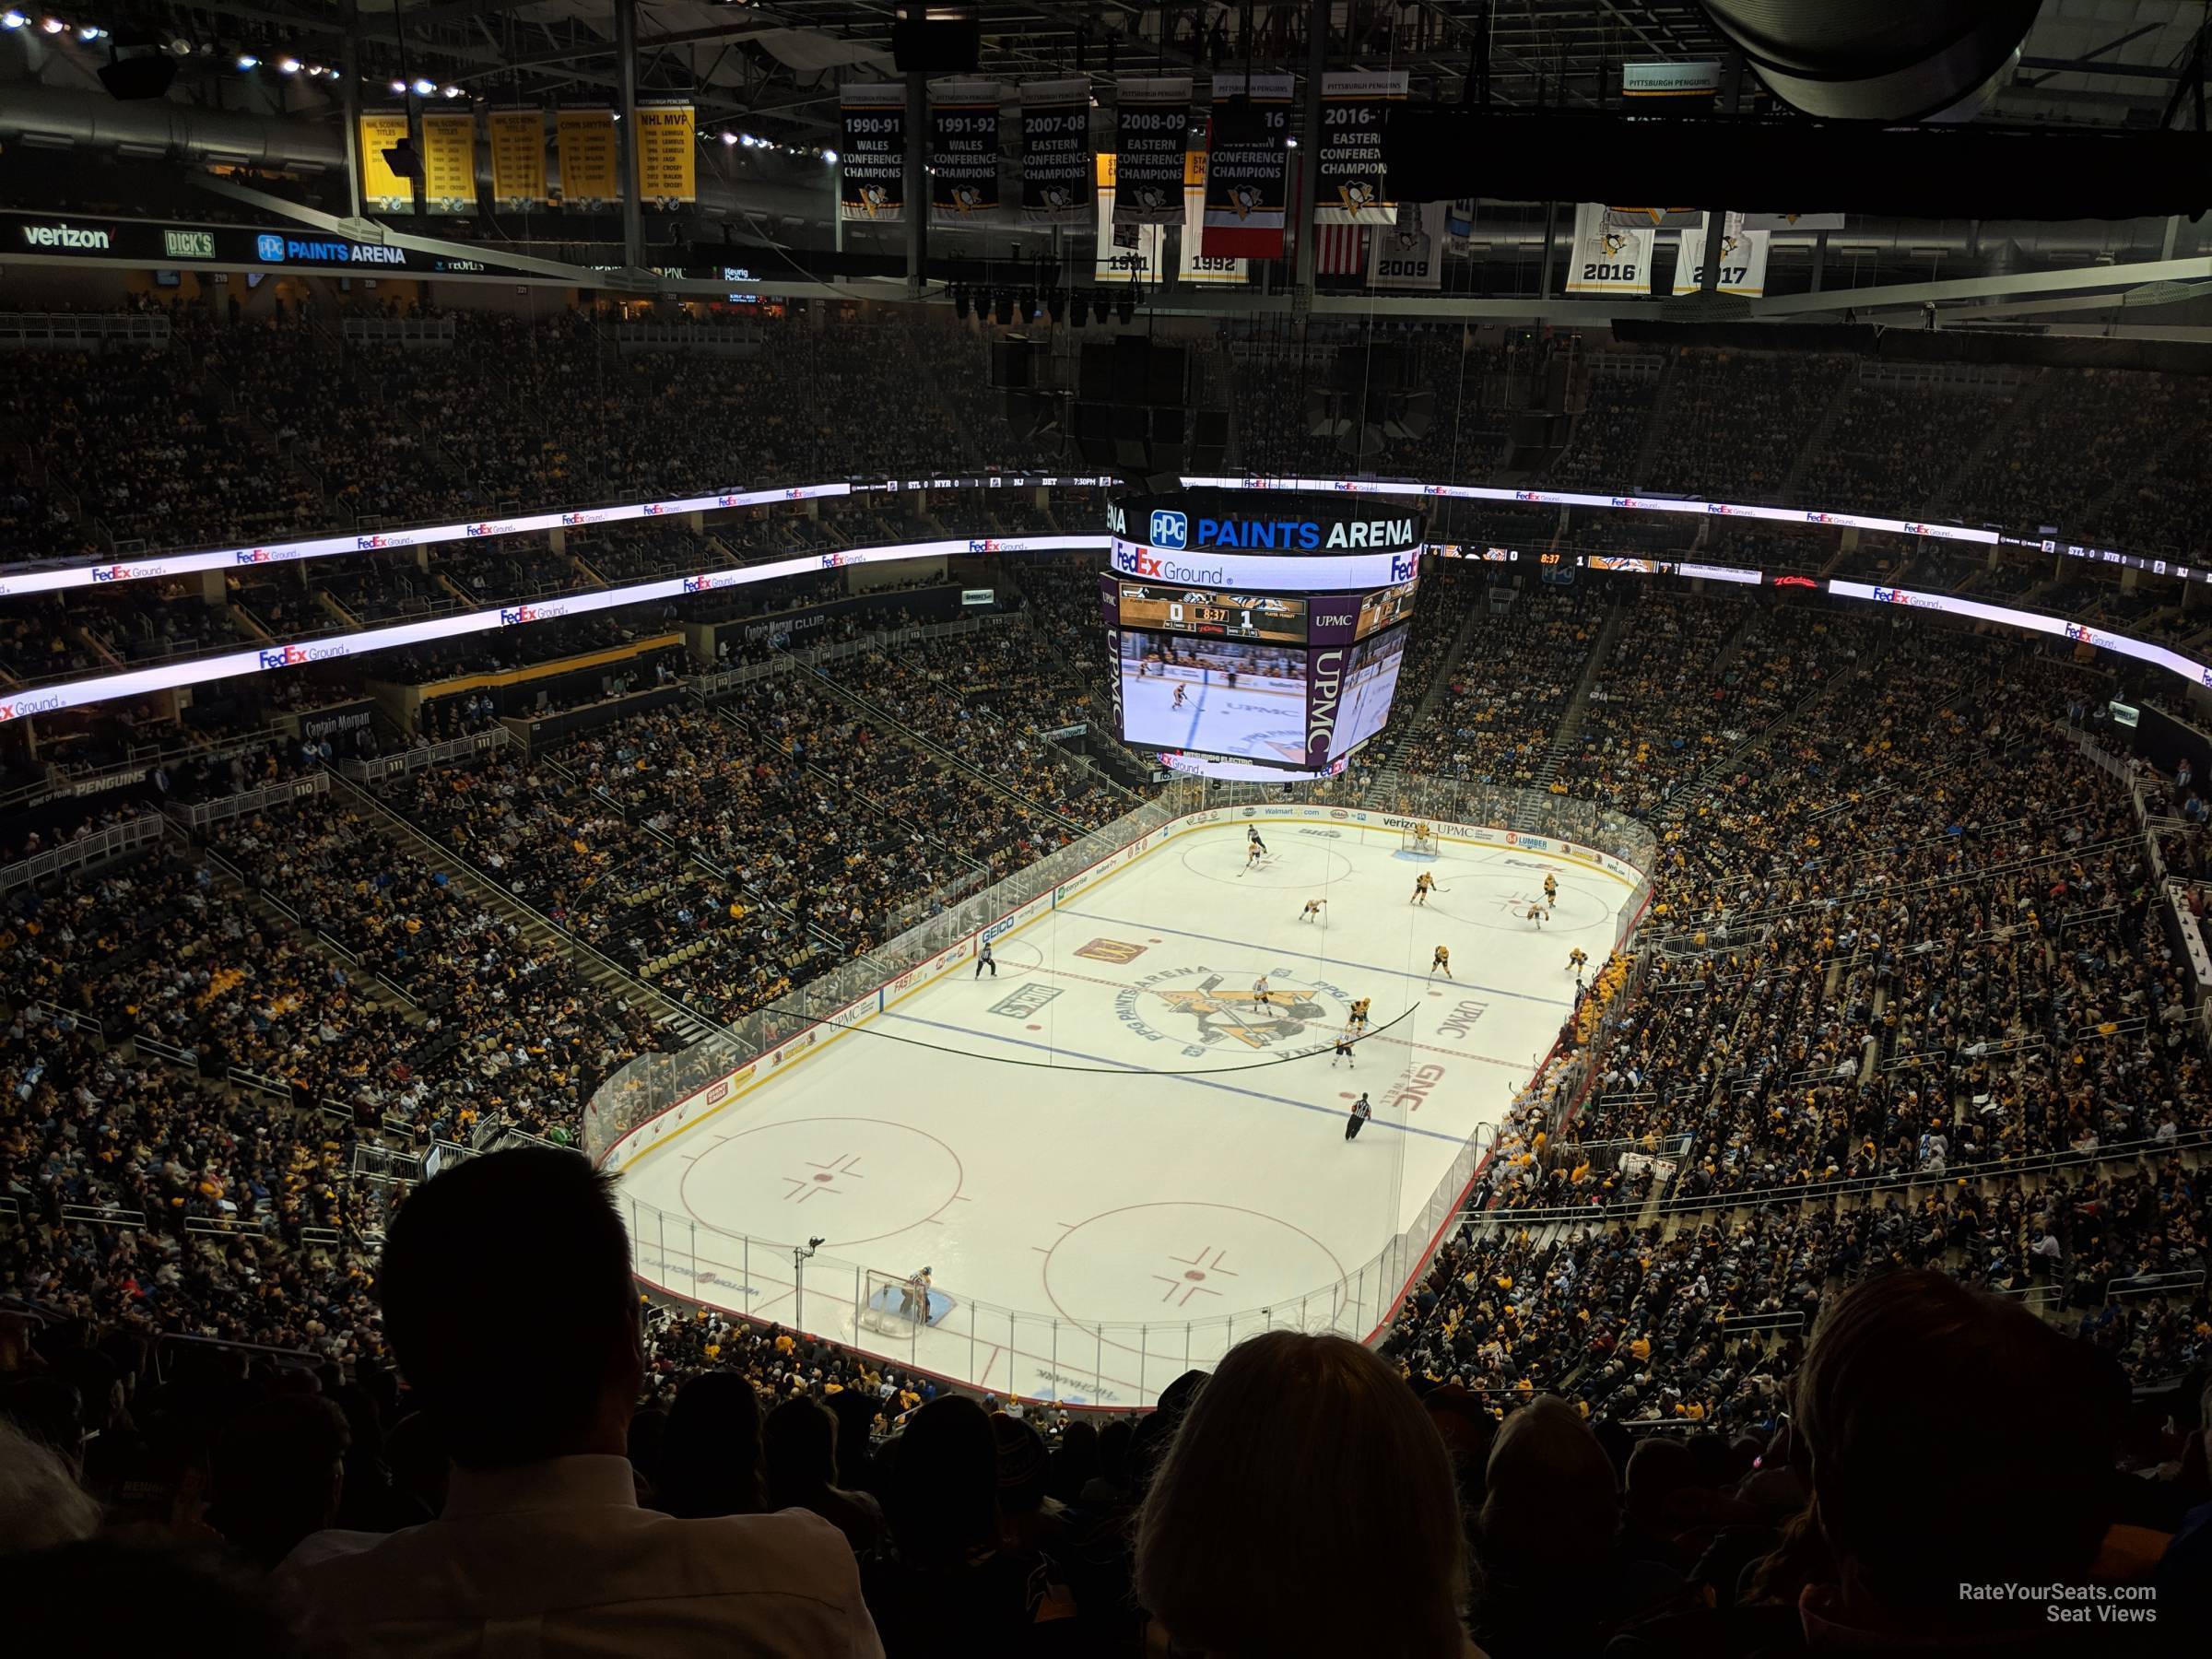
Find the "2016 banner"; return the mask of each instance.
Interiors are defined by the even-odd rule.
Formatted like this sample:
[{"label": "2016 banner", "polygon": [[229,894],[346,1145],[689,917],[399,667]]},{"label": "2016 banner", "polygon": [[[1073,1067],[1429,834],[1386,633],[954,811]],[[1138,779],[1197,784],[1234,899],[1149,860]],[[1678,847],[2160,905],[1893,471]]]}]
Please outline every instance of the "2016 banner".
[{"label": "2016 banner", "polygon": [[666,208],[696,202],[696,117],[692,105],[641,106],[636,112],[635,147],[638,199],[641,203]]},{"label": "2016 banner", "polygon": [[[1724,218],[1720,242],[1716,292],[1755,298],[1763,296],[1771,232],[1738,229],[1739,216],[1731,213]],[[1678,296],[1702,291],[1707,227],[1682,229],[1672,289]]]},{"label": "2016 banner", "polygon": [[1181,196],[1193,83],[1190,76],[1123,76],[1117,85],[1114,224],[1118,227],[1158,226],[1178,222],[1182,212]]},{"label": "2016 banner", "polygon": [[1656,233],[1648,225],[1639,228],[1611,222],[1613,211],[1598,205],[1577,205],[1573,244],[1567,274],[1566,292],[1572,294],[1649,295],[1651,288],[1652,263]]},{"label": "2016 banner", "polygon": [[562,109],[556,112],[556,135],[560,173],[560,196],[564,206],[595,210],[612,206],[619,198],[618,144],[613,112],[606,109]]},{"label": "2016 banner", "polygon": [[1441,203],[1401,204],[1394,225],[1376,229],[1371,240],[1368,282],[1371,288],[1381,289],[1437,290],[1441,288],[1447,231],[1444,205]]},{"label": "2016 banner", "polygon": [[[1216,75],[1211,90],[1215,125],[1209,140],[1202,245],[1206,256],[1279,259],[1283,255],[1288,198],[1288,139],[1295,80],[1291,75],[1245,76]],[[1222,138],[1222,108],[1235,98],[1246,98],[1257,130],[1248,129],[1228,143]]]},{"label": "2016 banner", "polygon": [[1382,132],[1391,105],[1405,101],[1408,82],[1407,72],[1325,72],[1323,80],[1321,123],[1316,164],[1319,172],[1315,223],[1375,225],[1394,216],[1395,204],[1390,199],[1382,153]]},{"label": "2016 banner", "polygon": [[1092,171],[1089,133],[1089,85],[1087,77],[1027,83],[1020,88],[1022,150],[1020,219],[1030,225],[1078,225],[1088,221]]},{"label": "2016 banner", "polygon": [[361,188],[365,210],[375,213],[411,214],[414,210],[413,182],[394,170],[385,153],[409,140],[409,119],[406,111],[363,111],[359,119]]},{"label": "2016 banner", "polygon": [[475,121],[472,112],[424,111],[421,115],[425,207],[432,214],[469,214],[477,211]]},{"label": "2016 banner", "polygon": [[894,225],[901,220],[904,202],[906,88],[899,83],[848,84],[841,91],[843,142],[841,150],[840,213],[845,220]]},{"label": "2016 banner", "polygon": [[[1115,221],[1116,164],[1114,156],[1102,153],[1095,157],[1097,209],[1094,279],[1103,283],[1158,285],[1169,270],[1167,228],[1159,225],[1119,226]],[[1242,285],[1246,280],[1250,263],[1241,257],[1206,253],[1203,248],[1203,223],[1206,201],[1206,154],[1201,150],[1185,154],[1182,184],[1182,208],[1180,256],[1173,272],[1179,282],[1198,285]]]},{"label": "2016 banner", "polygon": [[999,142],[1000,82],[956,77],[930,83],[930,146],[932,218],[935,222],[955,224],[986,222],[997,219],[1000,206]]},{"label": "2016 banner", "polygon": [[545,206],[548,200],[543,111],[533,106],[492,110],[488,116],[491,155],[492,192],[495,206],[508,212]]}]

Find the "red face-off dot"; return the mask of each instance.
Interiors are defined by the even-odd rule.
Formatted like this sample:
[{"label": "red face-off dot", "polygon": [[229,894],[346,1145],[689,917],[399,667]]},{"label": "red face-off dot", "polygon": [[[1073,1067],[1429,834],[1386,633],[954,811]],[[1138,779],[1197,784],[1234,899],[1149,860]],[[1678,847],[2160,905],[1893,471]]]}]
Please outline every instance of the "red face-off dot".
[{"label": "red face-off dot", "polygon": [[1194,1269],[1186,1270],[1182,1277],[1189,1281],[1202,1281],[1206,1277],[1204,1272]]}]

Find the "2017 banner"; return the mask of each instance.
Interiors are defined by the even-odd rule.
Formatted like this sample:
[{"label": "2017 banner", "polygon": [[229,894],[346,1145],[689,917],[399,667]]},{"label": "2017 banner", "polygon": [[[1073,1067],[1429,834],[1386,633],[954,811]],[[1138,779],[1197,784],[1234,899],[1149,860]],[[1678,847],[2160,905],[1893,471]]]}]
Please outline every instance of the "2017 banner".
[{"label": "2017 banner", "polygon": [[1089,84],[1086,77],[1027,83],[1021,88],[1022,169],[1019,212],[1022,222],[1033,225],[1078,225],[1088,221],[1092,167],[1089,134]]},{"label": "2017 banner", "polygon": [[492,109],[488,117],[491,155],[492,192],[495,206],[506,212],[545,206],[548,200],[543,111],[535,107]]},{"label": "2017 banner", "polygon": [[899,83],[848,84],[841,91],[843,139],[841,150],[841,215],[845,220],[881,224],[900,223],[903,216],[906,150],[905,115],[906,88]]},{"label": "2017 banner", "polygon": [[[1278,260],[1283,255],[1288,200],[1288,140],[1295,79],[1291,75],[1243,76],[1216,75],[1211,88],[1214,126],[1209,141],[1202,241],[1204,255]],[[1223,108],[1238,97],[1248,100],[1251,115],[1257,124],[1223,140]]]},{"label": "2017 banner", "polygon": [[987,222],[997,218],[1000,206],[999,142],[1000,83],[994,80],[944,79],[930,83],[930,147],[932,216],[934,222],[956,224]]},{"label": "2017 banner", "polygon": [[1596,204],[1577,205],[1573,244],[1564,288],[1571,294],[1650,295],[1654,231],[1648,224],[1641,228],[1612,222],[1613,211]]},{"label": "2017 banner", "polygon": [[560,172],[560,196],[565,206],[597,210],[611,206],[619,200],[618,142],[611,109],[562,109],[556,112],[556,136]]},{"label": "2017 banner", "polygon": [[642,106],[637,110],[635,141],[638,199],[641,203],[665,208],[696,202],[696,116],[691,104]]},{"label": "2017 banner", "polygon": [[475,120],[471,112],[439,112],[425,110],[421,116],[425,206],[432,214],[473,214],[477,207],[475,152],[476,147]]},{"label": "2017 banner", "polygon": [[1371,236],[1368,278],[1370,288],[1380,289],[1437,290],[1441,288],[1446,237],[1445,207],[1442,203],[1401,204],[1394,224],[1377,229]]},{"label": "2017 banner", "polygon": [[1408,82],[1407,72],[1332,72],[1323,77],[1321,130],[1318,140],[1316,223],[1374,225],[1387,221],[1394,213],[1395,203],[1390,199],[1382,150],[1382,134],[1391,105],[1405,101]]},{"label": "2017 banner", "polygon": [[1193,82],[1190,76],[1123,76],[1117,85],[1114,225],[1120,227],[1165,225],[1179,222],[1182,213],[1182,190]]},{"label": "2017 banner", "polygon": [[362,111],[359,119],[361,188],[365,210],[375,213],[410,214],[414,213],[413,181],[394,171],[386,153],[409,140],[409,117],[405,111]]},{"label": "2017 banner", "polygon": [[[1771,232],[1739,229],[1739,216],[1730,213],[1724,220],[1715,288],[1716,292],[1755,298],[1763,296]],[[1673,281],[1673,292],[1679,296],[1702,291],[1707,227],[1682,229]]]}]

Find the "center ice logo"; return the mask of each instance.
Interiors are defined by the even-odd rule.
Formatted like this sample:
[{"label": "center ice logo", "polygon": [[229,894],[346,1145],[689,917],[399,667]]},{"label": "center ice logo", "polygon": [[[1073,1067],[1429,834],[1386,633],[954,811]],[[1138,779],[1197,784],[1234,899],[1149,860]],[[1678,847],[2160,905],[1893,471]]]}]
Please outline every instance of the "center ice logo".
[{"label": "center ice logo", "polygon": [[1149,541],[1151,546],[1160,548],[1183,549],[1187,547],[1187,516],[1181,512],[1159,510],[1151,512],[1149,525]]},{"label": "center ice logo", "polygon": [[[1181,1042],[1187,1056],[1201,1057],[1228,1046],[1264,1053],[1309,1038],[1318,1043],[1331,1040],[1319,1028],[1335,1018],[1322,999],[1325,994],[1348,1006],[1349,995],[1331,984],[1277,985],[1264,1004],[1255,989],[1230,987],[1229,977],[1202,967],[1164,971],[1135,982],[1116,994],[1115,1012],[1123,1025],[1149,1041]],[[1147,1022],[1148,1014],[1170,1029],[1163,1030]],[[1153,1011],[1164,1004],[1164,1018]]]}]

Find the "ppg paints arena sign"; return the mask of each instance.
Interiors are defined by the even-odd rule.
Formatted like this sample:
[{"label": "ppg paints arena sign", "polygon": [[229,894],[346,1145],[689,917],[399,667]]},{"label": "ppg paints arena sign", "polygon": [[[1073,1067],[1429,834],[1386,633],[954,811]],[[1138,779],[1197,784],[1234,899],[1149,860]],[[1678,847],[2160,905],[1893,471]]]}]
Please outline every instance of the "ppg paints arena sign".
[{"label": "ppg paints arena sign", "polygon": [[1295,553],[1407,551],[1420,547],[1422,522],[1418,515],[1392,507],[1380,513],[1355,496],[1285,496],[1254,498],[1239,492],[1192,492],[1180,496],[1125,498],[1108,506],[1108,529],[1114,537],[1169,552],[1221,551]]}]

